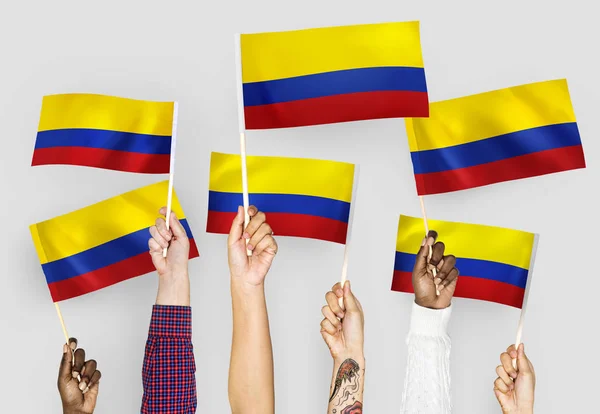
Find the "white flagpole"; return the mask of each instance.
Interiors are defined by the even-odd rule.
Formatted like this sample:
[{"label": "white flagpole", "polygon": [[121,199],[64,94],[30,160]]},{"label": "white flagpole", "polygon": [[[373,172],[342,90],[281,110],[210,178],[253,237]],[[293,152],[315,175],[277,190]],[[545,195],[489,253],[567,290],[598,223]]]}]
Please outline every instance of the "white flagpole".
[{"label": "white flagpole", "polygon": [[[360,174],[360,166],[355,164],[354,168],[353,187],[349,214],[348,227],[346,241],[344,251],[344,255],[341,278],[341,286],[343,290],[347,277],[349,254],[351,239],[353,224],[354,224],[353,220],[354,214],[357,195],[359,178]],[[339,298],[339,304],[343,309],[343,298]]]},{"label": "white flagpole", "polygon": [[[539,240],[539,235],[535,233],[531,257],[529,267],[527,280],[525,290],[524,298],[518,325],[515,344],[515,348],[517,349],[521,343],[524,323],[525,317],[528,301],[528,297],[530,292],[530,288],[533,276],[533,270],[535,262]],[[513,361],[513,366],[516,370],[516,358]]]},{"label": "white flagpole", "polygon": [[[167,230],[169,230],[170,224],[170,219],[172,204],[173,185],[174,177],[176,149],[177,128],[178,122],[178,102],[175,100],[173,110],[173,116],[172,131],[171,140],[170,161],[169,178],[168,191],[166,219],[166,224]],[[167,258],[167,248],[163,248],[163,257]]]},{"label": "white flagpole", "polygon": [[[242,181],[243,203],[245,218],[245,222],[244,229],[248,226],[250,219],[248,212],[249,205],[248,182],[246,156],[245,114],[244,113],[243,90],[242,70],[241,47],[241,35],[236,33],[235,39],[236,79],[237,89],[238,111],[238,119],[240,139],[240,147],[241,165]],[[252,252],[247,249],[247,255],[251,256]],[[246,240],[247,245],[250,240]]]},{"label": "white flagpole", "polygon": [[[429,232],[428,221],[423,196],[419,196],[420,203],[423,219],[425,230],[425,236],[427,239]],[[432,271],[434,279],[437,275],[437,271],[436,266],[432,267]],[[432,248],[430,245],[429,252],[429,259],[431,259],[432,255]],[[436,285],[436,295],[440,296],[440,293]]]}]

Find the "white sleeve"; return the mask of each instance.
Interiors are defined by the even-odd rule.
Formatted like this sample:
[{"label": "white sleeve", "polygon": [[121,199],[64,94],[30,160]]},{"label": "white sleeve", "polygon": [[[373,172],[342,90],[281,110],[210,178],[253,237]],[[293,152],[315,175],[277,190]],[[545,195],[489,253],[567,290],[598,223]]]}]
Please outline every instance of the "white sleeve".
[{"label": "white sleeve", "polygon": [[449,363],[451,346],[450,338],[447,333],[447,327],[451,312],[451,307],[441,310],[436,310],[425,308],[413,303],[410,330],[407,338],[408,354],[407,366],[402,403],[402,414],[451,414],[450,375]]}]

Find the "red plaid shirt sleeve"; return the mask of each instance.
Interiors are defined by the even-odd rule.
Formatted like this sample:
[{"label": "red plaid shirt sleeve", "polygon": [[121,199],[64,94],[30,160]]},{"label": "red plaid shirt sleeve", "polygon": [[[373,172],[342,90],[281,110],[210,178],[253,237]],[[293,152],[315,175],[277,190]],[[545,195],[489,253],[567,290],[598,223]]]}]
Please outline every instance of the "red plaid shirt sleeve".
[{"label": "red plaid shirt sleeve", "polygon": [[144,393],[142,402],[141,413],[146,414],[154,413],[191,414],[195,413],[197,405],[195,370],[195,364],[192,341],[192,321],[191,308],[182,306],[167,306],[155,305],[153,308],[148,337],[146,345],[142,376]]}]

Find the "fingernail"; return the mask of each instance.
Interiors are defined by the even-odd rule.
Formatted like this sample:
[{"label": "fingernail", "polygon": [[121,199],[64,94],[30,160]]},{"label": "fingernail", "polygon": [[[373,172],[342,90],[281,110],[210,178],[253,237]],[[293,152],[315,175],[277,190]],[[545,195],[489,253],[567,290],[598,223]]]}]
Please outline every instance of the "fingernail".
[{"label": "fingernail", "polygon": [[82,381],[79,385],[79,389],[82,391],[84,391],[87,387],[87,385],[85,381]]},{"label": "fingernail", "polygon": [[438,292],[444,289],[445,287],[445,285],[438,285],[437,288]]},{"label": "fingernail", "polygon": [[427,242],[427,243],[429,246],[433,246],[433,245],[435,241],[436,240],[432,237],[428,237]]},{"label": "fingernail", "polygon": [[89,385],[88,387],[86,387],[85,391],[84,389],[82,393],[84,394],[88,392],[90,388]]},{"label": "fingernail", "polygon": [[76,349],[77,345],[75,342],[71,342],[69,345],[72,350],[74,351]]},{"label": "fingernail", "polygon": [[343,295],[343,290],[341,289],[336,289],[336,291],[335,292],[338,297],[342,297]]},{"label": "fingernail", "polygon": [[513,379],[516,379],[517,375],[515,372],[511,372],[510,375]]},{"label": "fingernail", "polygon": [[85,366],[84,366],[81,371],[80,374],[82,376],[86,375],[85,374]]},{"label": "fingernail", "polygon": [[248,244],[247,247],[248,250],[252,251],[254,248],[255,247],[250,244]]},{"label": "fingernail", "polygon": [[517,357],[517,352],[513,351],[511,351],[510,354],[511,358],[516,359]]},{"label": "fingernail", "polygon": [[75,380],[79,375],[79,372],[75,371],[72,371],[72,376]]},{"label": "fingernail", "polygon": [[244,240],[245,239],[249,239],[250,237],[249,233],[245,232],[243,235]]},{"label": "fingernail", "polygon": [[441,279],[439,278],[434,278],[434,283],[435,285],[439,285],[441,283]]},{"label": "fingernail", "polygon": [[343,313],[338,313],[337,316],[341,319],[343,319],[344,315]]}]

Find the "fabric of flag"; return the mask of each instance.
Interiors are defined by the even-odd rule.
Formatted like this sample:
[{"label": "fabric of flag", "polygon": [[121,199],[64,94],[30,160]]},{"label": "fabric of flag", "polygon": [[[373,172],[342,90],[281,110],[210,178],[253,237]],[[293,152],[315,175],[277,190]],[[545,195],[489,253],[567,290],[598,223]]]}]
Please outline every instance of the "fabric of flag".
[{"label": "fabric of flag", "polygon": [[430,117],[426,119],[405,119],[418,194],[423,195],[456,191],[506,181],[576,169],[585,168],[585,158],[566,79],[529,84],[430,104]]},{"label": "fabric of flag", "polygon": [[[135,190],[103,201],[76,211],[30,226],[33,241],[54,302],[60,301],[92,292],[128,279],[148,273],[154,270],[148,248],[149,230],[159,216],[158,211],[166,202],[168,187],[168,180]],[[175,193],[173,195],[172,208],[185,229],[190,240],[190,258],[198,257],[199,253],[184,213]]]},{"label": "fabric of flag", "polygon": [[[534,251],[536,234],[510,229],[482,225],[432,220],[428,220],[429,228],[438,232],[438,239],[445,244],[445,254],[453,254],[456,258],[456,267],[460,273],[454,296],[494,302],[518,308],[522,308],[532,255]],[[401,215],[399,220],[392,290],[402,292],[413,293],[412,276],[413,267],[424,236],[423,219]]]},{"label": "fabric of flag", "polygon": [[[249,202],[267,215],[267,220],[276,235],[312,238],[345,244],[352,198],[355,165],[341,162],[295,158],[260,156],[247,156]],[[238,209],[242,203],[241,161],[239,155],[217,153],[213,152],[211,156],[207,232],[228,234]]]},{"label": "fabric of flag", "polygon": [[33,166],[56,164],[76,165],[139,173],[169,173],[174,102],[143,101],[109,96],[88,94],[62,94],[44,96],[32,163]]},{"label": "fabric of flag", "polygon": [[243,101],[246,129],[263,129],[293,127],[371,119],[428,116],[428,96],[420,40],[419,22],[405,22],[332,27],[268,33],[246,34],[240,35],[241,50]]}]

